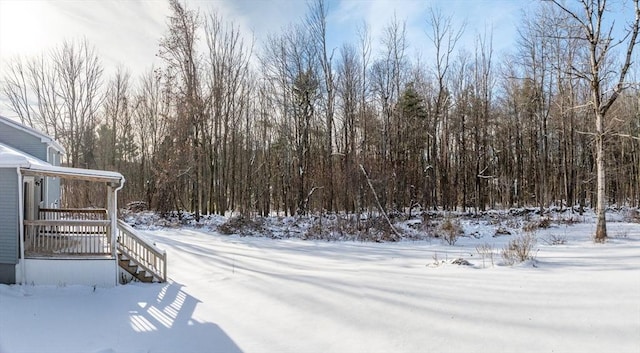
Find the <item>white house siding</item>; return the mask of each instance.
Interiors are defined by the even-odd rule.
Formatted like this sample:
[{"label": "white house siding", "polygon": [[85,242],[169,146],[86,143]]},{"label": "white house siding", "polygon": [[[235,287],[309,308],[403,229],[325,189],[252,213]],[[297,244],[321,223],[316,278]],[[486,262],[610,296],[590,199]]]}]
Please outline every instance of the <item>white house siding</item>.
[{"label": "white house siding", "polygon": [[4,283],[11,284],[16,282],[15,273],[15,266],[18,262],[18,258],[19,250],[18,246],[19,232],[19,211],[18,207],[19,203],[18,197],[19,187],[17,168],[0,168],[0,283]]},{"label": "white house siding", "polygon": [[27,284],[64,286],[72,284],[75,285],[83,285],[101,287],[111,287],[116,286],[117,279],[118,267],[116,260],[111,258],[99,259],[64,259],[51,258],[47,259],[25,259],[24,274],[20,273],[20,277],[24,276]]}]

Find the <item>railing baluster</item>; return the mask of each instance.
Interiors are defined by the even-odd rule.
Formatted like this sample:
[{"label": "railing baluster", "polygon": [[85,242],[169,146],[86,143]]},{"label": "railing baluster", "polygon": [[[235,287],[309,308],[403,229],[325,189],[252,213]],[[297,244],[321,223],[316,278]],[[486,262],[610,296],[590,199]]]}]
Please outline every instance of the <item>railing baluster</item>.
[{"label": "railing baluster", "polygon": [[108,240],[110,236],[107,232],[109,229],[109,220],[48,220],[24,220],[25,232],[25,255],[31,257],[36,256],[49,256],[59,254],[84,255],[111,255],[111,249]]},{"label": "railing baluster", "polygon": [[[105,226],[104,221],[108,220],[106,209],[55,209],[41,208],[39,212],[39,221],[31,221],[25,220],[25,230],[29,237],[29,255],[43,255],[61,253],[82,255],[83,254],[111,254],[109,227]],[[103,241],[106,236],[107,241]]]},{"label": "railing baluster", "polygon": [[166,252],[157,248],[143,239],[137,236],[135,230],[119,219],[118,224],[118,249],[132,261],[143,267],[150,272],[162,282],[166,281]]}]

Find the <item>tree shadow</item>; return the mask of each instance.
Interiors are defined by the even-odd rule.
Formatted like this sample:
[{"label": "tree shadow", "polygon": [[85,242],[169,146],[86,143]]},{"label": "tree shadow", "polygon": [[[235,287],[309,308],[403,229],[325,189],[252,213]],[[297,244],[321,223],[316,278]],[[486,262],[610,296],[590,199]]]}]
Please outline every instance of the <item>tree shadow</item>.
[{"label": "tree shadow", "polygon": [[[123,333],[130,336],[133,341],[142,343],[141,349],[156,352],[219,352],[242,353],[240,349],[232,339],[216,323],[195,319],[193,315],[196,307],[201,301],[184,291],[182,285],[174,282],[151,285],[152,289],[143,288],[142,295],[134,298],[127,302],[127,312],[129,327],[129,331]],[[141,284],[133,284],[132,287],[137,288],[150,286]],[[123,347],[125,351],[131,347]]]},{"label": "tree shadow", "polygon": [[147,284],[135,283],[108,289],[97,289],[81,286],[57,287],[35,286],[12,286],[12,296],[3,295],[2,314],[13,318],[10,325],[3,325],[4,329],[0,334],[0,352],[82,352],[87,353],[148,352],[224,352],[239,353],[243,352],[222,328],[208,319],[196,318],[194,314],[196,307],[201,301],[184,291],[182,284],[172,282],[161,284]]}]

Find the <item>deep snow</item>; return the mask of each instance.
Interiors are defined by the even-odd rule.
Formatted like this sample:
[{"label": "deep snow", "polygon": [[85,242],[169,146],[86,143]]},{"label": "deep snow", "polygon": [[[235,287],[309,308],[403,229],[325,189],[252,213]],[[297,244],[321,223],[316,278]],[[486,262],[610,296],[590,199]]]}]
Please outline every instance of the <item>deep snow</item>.
[{"label": "deep snow", "polygon": [[[492,237],[496,225],[480,222],[464,222],[466,234],[475,232],[476,237],[463,237],[452,247],[439,240],[391,243],[336,242],[227,236],[202,228],[159,229],[144,232],[169,254],[169,284],[131,284],[109,289],[78,286],[54,287],[0,285],[0,353],[38,352],[414,352],[640,352],[640,224],[609,222],[610,241],[595,245],[591,239],[595,226],[589,217],[586,222],[569,226],[555,225],[537,233],[536,260],[513,266],[492,266],[487,258],[484,268],[475,246],[488,243],[498,251],[513,236]],[[551,245],[544,242],[553,234],[566,238],[566,245]],[[467,259],[473,266],[451,265],[456,258]],[[498,253],[493,261],[501,261]]]}]

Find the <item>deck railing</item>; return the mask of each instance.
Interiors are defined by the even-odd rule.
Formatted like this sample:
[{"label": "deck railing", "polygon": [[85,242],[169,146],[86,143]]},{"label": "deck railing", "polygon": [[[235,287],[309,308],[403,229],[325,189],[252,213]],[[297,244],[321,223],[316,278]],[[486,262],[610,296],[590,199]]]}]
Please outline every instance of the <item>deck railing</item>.
[{"label": "deck railing", "polygon": [[66,208],[59,209],[45,208],[40,208],[38,218],[40,220],[104,220],[108,219],[106,209],[92,209],[84,208],[80,209]]},{"label": "deck railing", "polygon": [[154,244],[137,235],[136,231],[127,224],[121,220],[118,220],[117,229],[118,227],[118,237],[117,242],[118,250],[131,261],[156,277],[161,282],[165,282],[167,278],[167,259],[165,251],[157,248]]},{"label": "deck railing", "polygon": [[[111,225],[106,209],[40,209],[38,213],[38,220],[24,220],[25,257],[35,258],[40,257],[73,256],[113,256]],[[142,268],[162,282],[167,280],[167,253],[137,234],[137,232],[123,221],[117,220],[117,250],[129,260]]]},{"label": "deck railing", "polygon": [[25,234],[25,256],[32,257],[47,257],[63,255],[84,255],[88,256],[101,255],[112,255],[111,238],[110,234],[111,224],[110,220],[24,220]]}]

